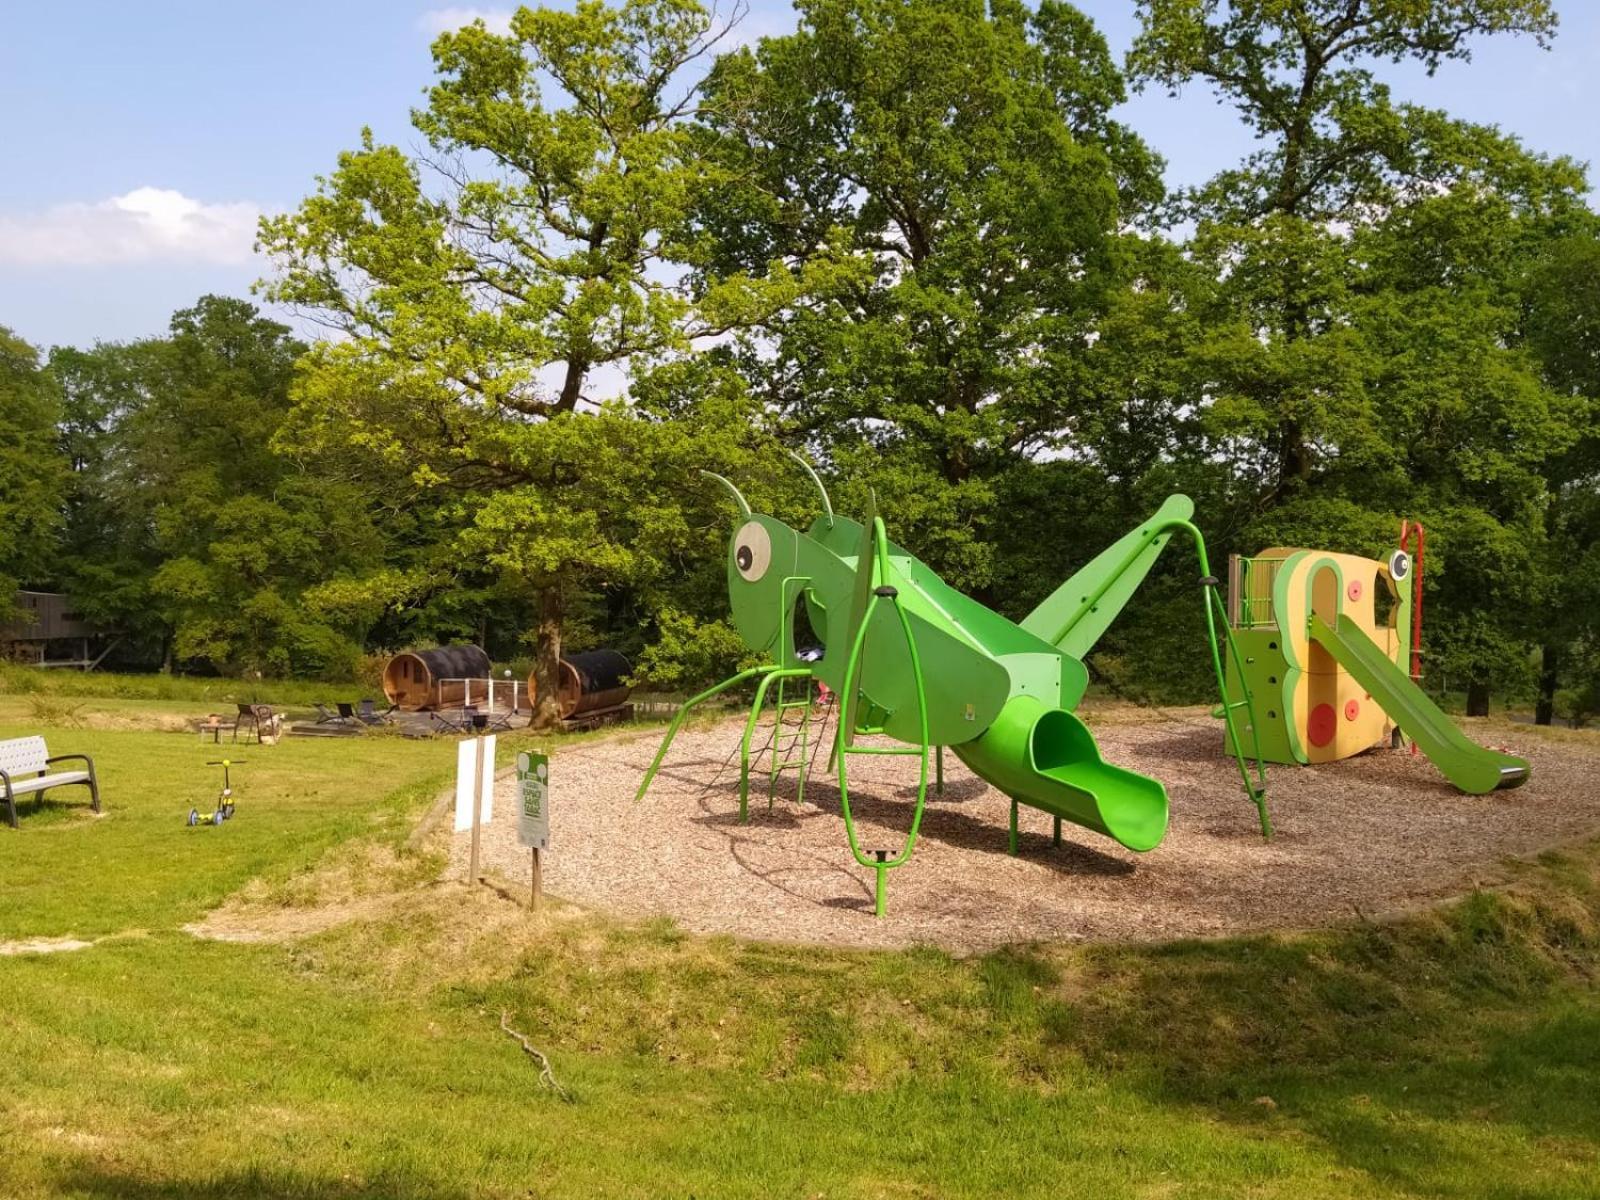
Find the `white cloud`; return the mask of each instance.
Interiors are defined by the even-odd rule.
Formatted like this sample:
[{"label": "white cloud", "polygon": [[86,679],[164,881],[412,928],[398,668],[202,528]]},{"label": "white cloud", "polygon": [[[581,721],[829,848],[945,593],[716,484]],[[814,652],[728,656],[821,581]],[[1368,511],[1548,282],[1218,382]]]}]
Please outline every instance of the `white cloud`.
[{"label": "white cloud", "polygon": [[241,264],[250,260],[261,208],[250,202],[206,204],[175,190],[145,186],[97,203],[64,203],[36,213],[0,217],[0,263],[90,265],[157,261]]},{"label": "white cloud", "polygon": [[418,27],[431,38],[448,31],[452,31],[481,19],[490,31],[501,34],[508,34],[513,13],[511,9],[490,9],[474,7],[448,7],[424,12],[418,19]]}]

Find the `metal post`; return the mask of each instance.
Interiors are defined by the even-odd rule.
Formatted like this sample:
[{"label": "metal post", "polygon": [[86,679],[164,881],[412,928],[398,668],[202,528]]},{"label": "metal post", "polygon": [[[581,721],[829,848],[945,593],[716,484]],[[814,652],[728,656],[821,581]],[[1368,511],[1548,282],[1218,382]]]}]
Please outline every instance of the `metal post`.
[{"label": "metal post", "polygon": [[538,912],[541,906],[542,892],[542,873],[541,854],[540,849],[536,846],[531,848],[531,874],[530,907],[532,911]]},{"label": "metal post", "polygon": [[943,745],[936,746],[936,795],[942,796],[944,791]]}]

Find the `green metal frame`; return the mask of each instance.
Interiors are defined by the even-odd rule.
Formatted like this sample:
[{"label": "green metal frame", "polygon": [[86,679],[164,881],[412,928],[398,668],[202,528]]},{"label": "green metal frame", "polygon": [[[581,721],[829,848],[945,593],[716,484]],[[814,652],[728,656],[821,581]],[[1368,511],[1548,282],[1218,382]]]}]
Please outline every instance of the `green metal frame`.
[{"label": "green metal frame", "polygon": [[[789,698],[785,687],[793,681],[789,678],[779,678],[775,708],[775,724],[768,784],[768,811],[772,810],[778,777],[785,770],[794,769],[798,771],[796,803],[803,803],[805,782],[809,769],[810,728],[815,692],[814,681],[809,671],[801,682],[803,693],[800,699]],[[786,714],[796,711],[801,715],[798,724],[791,726],[786,719]],[[794,730],[787,747],[782,744],[785,730]]]},{"label": "green metal frame", "polygon": [[[889,581],[888,540],[882,519],[874,516],[870,533],[872,550],[863,556],[857,570],[869,573],[867,603],[854,633],[840,697],[840,738],[835,750],[841,809],[851,853],[860,865],[875,871],[874,913],[881,918],[886,908],[886,873],[908,861],[915,847],[927,796],[929,747],[926,692],[917,645],[896,588]],[[867,632],[880,600],[892,603],[906,643],[918,708],[920,732],[919,744],[885,747],[852,745],[854,732],[872,732],[857,727],[858,688]],[[871,858],[862,850],[849,800],[848,783],[848,758],[854,755],[917,756],[919,763],[917,798],[911,825],[899,854],[891,858],[887,851],[875,851]]]},{"label": "green metal frame", "polygon": [[[774,730],[772,748],[774,766],[769,782],[769,807],[778,769],[777,762],[779,751],[778,739],[781,734],[782,709],[781,688],[783,681],[796,678],[812,679],[809,668],[773,668],[766,671],[758,686],[745,723],[741,740],[741,765],[739,799],[739,821],[744,824],[748,819],[748,809],[750,746],[753,734],[766,701],[768,690],[774,682],[780,683],[780,696],[778,713],[779,725]],[[800,759],[802,790],[804,783],[805,761]]]},{"label": "green metal frame", "polygon": [[[1233,637],[1220,589],[1220,581],[1212,573],[1203,533],[1188,519],[1169,518],[1143,528],[1139,539],[1131,544],[1125,562],[1107,568],[1079,603],[1056,639],[1066,637],[1075,623],[1089,613],[1097,612],[1102,599],[1122,579],[1125,570],[1140,561],[1147,548],[1172,532],[1186,532],[1195,547],[1205,599],[1208,644],[1221,700],[1220,711],[1247,796],[1256,807],[1263,836],[1271,837],[1271,824],[1266,799],[1266,771],[1260,748],[1257,717],[1253,697],[1246,681],[1243,658]],[[1218,633],[1219,624],[1240,684],[1243,700],[1230,702]],[[1233,709],[1246,708],[1255,770],[1253,779],[1234,719]]]},{"label": "green metal frame", "polygon": [[[1204,589],[1209,648],[1217,681],[1226,731],[1226,745],[1231,746],[1246,794],[1257,808],[1262,836],[1270,839],[1272,830],[1266,797],[1266,771],[1261,752],[1258,718],[1253,697],[1244,668],[1245,664],[1227,619],[1225,603],[1220,594],[1220,582],[1211,572],[1203,536],[1197,527],[1186,521],[1179,524],[1193,539],[1202,575],[1201,583]],[[1239,683],[1242,700],[1229,702],[1226,675],[1217,636],[1219,622]],[[1253,780],[1247,765],[1243,743],[1233,719],[1233,709],[1245,707],[1256,774]]]},{"label": "green metal frame", "polygon": [[705,701],[749,680],[768,675],[778,669],[776,665],[770,664],[745,670],[693,696],[681,706],[671,722],[660,746],[644,776],[635,797],[635,802],[642,800],[655,777],[673,741],[690,711]]},{"label": "green metal frame", "polygon": [[[779,685],[775,694],[775,723],[771,745],[771,760],[768,776],[768,809],[772,807],[779,773],[787,769],[799,770],[797,798],[802,799],[810,764],[808,752],[811,714],[813,706],[813,674],[809,667],[789,665],[794,662],[793,629],[793,605],[810,581],[805,577],[786,577],[780,592],[784,620],[779,625],[778,662],[746,670],[690,698],[679,708],[634,798],[642,801],[688,713],[701,703],[740,684],[760,678],[744,724],[740,742],[739,822],[748,822],[749,785],[753,737],[773,684]],[[782,744],[787,712],[802,711],[797,733],[787,748]],[[804,699],[789,699],[784,686],[796,680],[805,680]]]},{"label": "green metal frame", "polygon": [[[1274,601],[1274,588],[1278,573],[1291,556],[1253,557],[1240,556],[1240,593],[1238,600],[1239,627],[1244,629],[1275,628],[1278,623]],[[1267,587],[1264,595],[1253,595],[1250,585],[1252,572],[1267,574]]]}]

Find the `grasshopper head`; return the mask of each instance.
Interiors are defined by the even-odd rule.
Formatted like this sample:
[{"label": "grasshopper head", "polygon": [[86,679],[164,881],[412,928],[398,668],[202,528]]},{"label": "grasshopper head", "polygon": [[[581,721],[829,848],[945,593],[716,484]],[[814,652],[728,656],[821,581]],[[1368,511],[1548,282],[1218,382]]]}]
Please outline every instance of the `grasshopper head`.
[{"label": "grasshopper head", "polygon": [[746,644],[756,650],[764,650],[773,645],[784,618],[784,580],[794,575],[800,534],[773,517],[751,513],[737,526],[729,542],[727,564],[729,595],[735,625]]}]

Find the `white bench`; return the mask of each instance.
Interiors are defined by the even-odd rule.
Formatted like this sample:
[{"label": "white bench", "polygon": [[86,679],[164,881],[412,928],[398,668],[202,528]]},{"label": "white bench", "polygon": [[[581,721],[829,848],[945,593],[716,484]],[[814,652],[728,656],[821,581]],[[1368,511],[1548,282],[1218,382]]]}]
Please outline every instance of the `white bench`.
[{"label": "white bench", "polygon": [[[67,785],[84,785],[90,789],[92,809],[98,813],[101,808],[93,760],[85,755],[71,755],[49,756],[45,740],[41,735],[0,741],[0,778],[10,823],[13,828],[19,827],[15,797]],[[52,764],[81,759],[85,769],[50,772]]]}]

